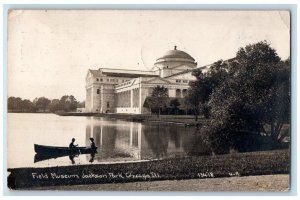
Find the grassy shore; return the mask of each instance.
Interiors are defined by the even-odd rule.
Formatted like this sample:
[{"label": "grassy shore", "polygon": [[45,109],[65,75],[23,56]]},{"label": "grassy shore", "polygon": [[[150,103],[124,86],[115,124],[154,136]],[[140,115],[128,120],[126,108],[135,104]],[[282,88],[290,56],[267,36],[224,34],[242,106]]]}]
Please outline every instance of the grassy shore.
[{"label": "grassy shore", "polygon": [[84,191],[105,191],[103,192],[112,191],[122,191],[151,192],[156,191],[158,192],[163,191],[170,192],[174,191],[176,192],[180,191],[185,192],[219,192],[223,191],[240,192],[288,192],[290,188],[289,179],[290,181],[290,176],[287,174],[279,174],[275,175],[267,175],[251,176],[218,178],[210,179],[197,179],[175,180],[153,181],[143,182],[125,183],[103,184],[76,185],[60,186],[54,186],[31,188],[34,190],[51,190],[56,192],[58,191],[75,191],[79,192]]},{"label": "grassy shore", "polygon": [[146,114],[125,114],[111,113],[107,114],[103,113],[85,113],[70,112],[66,113],[55,113],[61,116],[91,116],[102,117],[112,119],[123,120],[127,121],[140,122],[154,122],[171,123],[175,123],[179,125],[182,125],[195,126],[198,124],[203,124],[207,122],[207,120],[203,118],[199,117],[197,121],[195,121],[195,117],[192,115],[162,115],[158,116],[154,114],[150,115]]},{"label": "grassy shore", "polygon": [[290,154],[288,150],[277,150],[275,151],[256,152],[246,153],[237,153],[224,155],[210,156],[193,157],[159,160],[143,162],[131,163],[81,165],[73,166],[54,167],[42,168],[27,168],[7,169],[10,173],[8,180],[8,186],[13,189],[31,188],[48,186],[71,185],[97,184],[112,183],[136,182],[145,181],[170,180],[197,179],[225,177],[238,176],[263,175],[276,174],[288,174],[290,171]]}]

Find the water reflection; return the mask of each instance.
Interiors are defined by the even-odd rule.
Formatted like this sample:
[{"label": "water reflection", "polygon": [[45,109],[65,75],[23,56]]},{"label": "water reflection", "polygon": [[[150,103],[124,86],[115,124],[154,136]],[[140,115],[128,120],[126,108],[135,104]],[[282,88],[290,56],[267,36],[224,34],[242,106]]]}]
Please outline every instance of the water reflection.
[{"label": "water reflection", "polygon": [[[197,155],[212,154],[206,139],[199,132],[195,133],[195,128],[189,127],[179,126],[175,124],[141,123],[132,122],[93,117],[61,117],[56,115],[34,114],[11,114],[10,112],[9,117],[8,152],[9,158],[9,167],[32,167],[58,166],[78,164],[91,164],[115,162],[119,162],[158,159],[191,155]],[[68,147],[71,138],[76,138],[76,145],[90,147],[90,138],[94,138],[95,145],[98,147],[96,154],[81,154],[78,156],[69,156],[68,154],[47,156],[41,155],[35,156],[34,144],[39,144],[49,146],[55,146]],[[22,146],[22,148],[13,148],[16,146]],[[20,159],[20,154],[24,155]]]},{"label": "water reflection", "polygon": [[[174,125],[146,123],[144,124],[132,122],[103,120],[102,118],[90,118],[90,123],[87,123],[85,130],[85,144],[82,146],[90,147],[92,144],[98,147],[97,153],[91,153],[75,154],[53,155],[53,157],[35,157],[35,162],[41,161],[47,159],[56,158],[64,156],[69,158],[70,164],[88,163],[115,162],[133,161],[155,159],[160,159],[172,157],[177,157],[189,155],[211,155],[212,153],[207,139],[197,130]],[[85,160],[80,160],[81,156],[85,156]]]},{"label": "water reflection", "polygon": [[206,150],[207,146],[198,141],[202,138],[195,139],[199,134],[194,133],[193,129],[183,127],[174,125],[158,124],[154,124],[148,123],[144,124],[132,122],[116,121],[113,123],[102,123],[97,119],[92,123],[87,125],[86,130],[86,145],[89,145],[89,138],[92,137],[95,139],[95,143],[99,150],[98,152],[92,160],[98,162],[121,161],[126,161],[150,159],[158,159],[170,157],[184,156],[195,153],[199,147],[201,144],[202,154],[210,154],[210,150]]},{"label": "water reflection", "polygon": [[145,141],[147,142],[148,146],[151,150],[154,155],[154,157],[158,158],[162,158],[166,156],[168,151],[168,149],[167,151],[169,145],[168,142],[170,131],[166,126],[162,126],[161,124],[156,125],[158,126],[151,127],[151,126],[144,129],[144,133]]},{"label": "water reflection", "polygon": [[206,155],[211,155],[213,154],[213,150],[212,152],[210,141],[207,135],[203,135],[199,130],[199,129],[194,130],[192,129],[190,134],[187,135],[184,139],[183,144],[183,148],[185,152],[187,152],[188,155],[195,155],[199,156]]},{"label": "water reflection", "polygon": [[125,124],[122,122],[118,125],[117,121],[115,124],[97,123],[87,125],[86,130],[86,144],[89,145],[89,138],[94,138],[95,145],[98,147],[98,151],[99,153],[94,156],[90,161],[105,161],[114,160],[117,158],[124,159],[122,158],[141,159],[141,152],[141,124],[137,124],[132,122],[126,122],[129,124]]}]

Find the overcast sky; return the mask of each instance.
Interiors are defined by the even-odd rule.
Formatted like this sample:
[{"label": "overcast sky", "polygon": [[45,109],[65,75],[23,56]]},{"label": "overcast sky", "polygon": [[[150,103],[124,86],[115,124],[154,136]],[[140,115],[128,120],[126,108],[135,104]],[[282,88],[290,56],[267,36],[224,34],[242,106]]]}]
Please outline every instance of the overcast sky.
[{"label": "overcast sky", "polygon": [[80,101],[85,100],[85,79],[88,69],[97,69],[101,67],[114,68],[149,70],[155,61],[167,51],[173,49],[176,44],[179,50],[185,51],[194,57],[199,66],[210,64],[220,59],[226,59],[234,57],[239,48],[249,44],[264,40],[268,41],[282,59],[288,58],[290,54],[290,17],[288,12],[268,11],[141,11],[32,11],[19,11],[10,11],[8,26],[8,95],[32,100],[36,97],[59,98],[63,95],[73,95]]}]

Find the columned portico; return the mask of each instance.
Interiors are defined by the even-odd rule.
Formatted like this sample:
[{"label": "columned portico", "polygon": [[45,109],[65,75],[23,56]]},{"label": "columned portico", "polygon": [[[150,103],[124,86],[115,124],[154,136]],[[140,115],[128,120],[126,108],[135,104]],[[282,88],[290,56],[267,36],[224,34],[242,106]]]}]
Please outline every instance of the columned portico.
[{"label": "columned portico", "polygon": [[137,114],[141,114],[140,107],[141,103],[140,102],[140,89],[138,84],[134,83],[137,82],[139,78],[132,80],[128,82],[123,83],[116,86],[115,87],[115,91],[117,98],[116,112],[119,113]]}]

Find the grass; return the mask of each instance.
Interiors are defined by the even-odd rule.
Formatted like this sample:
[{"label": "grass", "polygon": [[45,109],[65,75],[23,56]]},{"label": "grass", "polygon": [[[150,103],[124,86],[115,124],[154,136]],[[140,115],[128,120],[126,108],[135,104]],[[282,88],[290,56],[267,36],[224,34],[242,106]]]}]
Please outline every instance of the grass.
[{"label": "grass", "polygon": [[192,126],[197,125],[195,124],[200,123],[202,124],[207,122],[207,120],[203,118],[199,117],[197,122],[196,120],[195,122],[195,117],[192,115],[160,115],[159,119],[155,114],[150,115],[138,114],[139,115],[133,114],[120,114],[114,113],[112,114],[98,114],[94,116],[102,117],[106,117],[112,119],[117,119],[129,121],[140,122],[155,122],[174,123],[183,125],[188,124]]},{"label": "grass", "polygon": [[138,122],[156,122],[175,123],[184,125],[187,124],[194,126],[198,123],[204,123],[207,121],[203,118],[199,117],[197,122],[196,120],[195,122],[195,117],[192,115],[162,115],[158,118],[156,114],[149,115],[147,114],[127,114],[121,113],[123,114],[115,113],[108,113],[110,114],[102,113],[88,113],[68,112],[57,112],[56,114],[60,115],[61,116],[89,116],[104,117],[112,119],[116,119],[129,121]]},{"label": "grass", "polygon": [[[290,152],[287,150],[276,150],[274,151],[255,152],[245,153],[236,153],[223,155],[209,156],[193,157],[170,159],[131,163],[82,165],[42,168],[25,168],[7,169],[10,173],[8,180],[8,186],[13,189],[31,188],[36,187],[65,185],[88,184],[127,182],[159,180],[175,180],[201,178],[227,177],[234,176],[266,175],[275,174],[288,174],[290,171]],[[33,178],[32,173],[47,175],[49,178]],[[64,178],[52,178],[50,173],[58,175],[64,175]],[[83,179],[82,174],[91,175],[89,178],[85,177]]]}]

